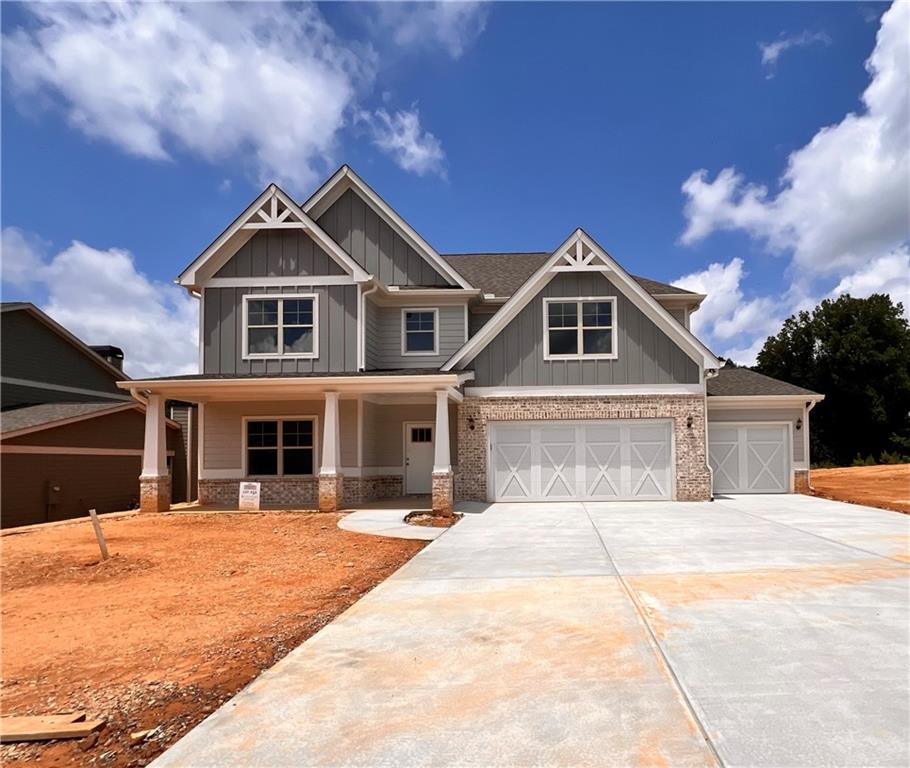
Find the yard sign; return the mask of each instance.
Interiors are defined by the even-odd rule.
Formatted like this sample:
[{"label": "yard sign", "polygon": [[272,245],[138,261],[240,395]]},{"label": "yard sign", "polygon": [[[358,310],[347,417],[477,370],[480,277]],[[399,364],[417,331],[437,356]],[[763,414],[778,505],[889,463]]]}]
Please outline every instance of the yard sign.
[{"label": "yard sign", "polygon": [[244,510],[259,510],[260,506],[260,482],[241,482],[239,492],[239,509]]}]

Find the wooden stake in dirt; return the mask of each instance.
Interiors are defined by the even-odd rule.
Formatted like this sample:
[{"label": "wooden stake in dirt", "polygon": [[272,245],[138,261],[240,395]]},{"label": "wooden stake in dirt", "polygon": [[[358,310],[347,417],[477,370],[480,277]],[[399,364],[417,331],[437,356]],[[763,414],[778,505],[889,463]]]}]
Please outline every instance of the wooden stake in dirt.
[{"label": "wooden stake in dirt", "polygon": [[109,559],[110,556],[107,547],[105,538],[95,509],[90,509],[89,512],[101,553],[102,561]]}]

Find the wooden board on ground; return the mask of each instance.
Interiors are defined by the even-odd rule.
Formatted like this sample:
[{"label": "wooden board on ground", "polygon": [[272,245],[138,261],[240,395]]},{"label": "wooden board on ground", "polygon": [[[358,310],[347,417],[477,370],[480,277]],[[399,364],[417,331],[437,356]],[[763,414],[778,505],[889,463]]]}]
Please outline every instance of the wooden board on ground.
[{"label": "wooden board on ground", "polygon": [[0,718],[0,743],[62,739],[82,738],[101,728],[104,724],[105,720],[85,720],[85,713],[70,713],[61,715],[21,716]]}]

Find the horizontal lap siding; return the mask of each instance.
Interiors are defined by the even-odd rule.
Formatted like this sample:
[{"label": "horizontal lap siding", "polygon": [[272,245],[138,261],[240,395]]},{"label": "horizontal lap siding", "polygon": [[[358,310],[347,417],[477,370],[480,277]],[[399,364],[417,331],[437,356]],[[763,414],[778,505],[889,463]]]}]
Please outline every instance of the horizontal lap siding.
[{"label": "horizontal lap siding", "polygon": [[[395,467],[403,465],[404,432],[403,427],[404,422],[427,422],[435,425],[435,404],[382,405],[364,401],[363,467]],[[449,408],[450,430],[450,455],[453,465],[457,459],[457,407],[453,404]]]},{"label": "horizontal lap siding", "polygon": [[[607,278],[597,273],[557,274],[541,291],[467,366],[475,371],[473,386],[580,386],[603,385],[675,384],[699,383],[699,366],[643,313]],[[553,297],[617,297],[615,341],[619,358],[613,360],[575,360],[545,361],[544,357],[543,299]]]},{"label": "horizontal lap siding", "polygon": [[385,285],[412,286],[445,286],[451,283],[415,250],[355,192],[349,189],[316,221],[356,262]]},{"label": "horizontal lap siding", "polygon": [[282,277],[344,275],[345,270],[304,232],[292,229],[259,231],[226,263],[216,272],[215,277]]},{"label": "horizontal lap siding", "polygon": [[709,425],[726,422],[786,422],[792,424],[793,448],[793,461],[798,462],[804,461],[804,444],[802,430],[796,431],[796,419],[803,417],[803,407],[793,408],[761,409],[754,408],[725,409],[711,408],[711,398],[708,397],[708,421]]},{"label": "horizontal lap siding", "polygon": [[[301,285],[276,287],[205,288],[203,301],[204,311],[203,326],[204,372],[215,374],[345,372],[357,371],[357,318],[358,290],[356,285],[312,286]],[[289,294],[306,293],[319,295],[319,314],[317,328],[319,339],[319,357],[314,359],[242,359],[243,319],[243,295],[264,294]]]},{"label": "horizontal lap siding", "polygon": [[[368,355],[374,362],[374,368],[381,369],[439,367],[447,360],[465,343],[465,311],[463,306],[444,306],[438,308],[439,335],[438,340],[438,354],[426,356],[402,355],[402,309],[398,307],[375,307],[375,340],[370,344]],[[424,309],[433,309],[415,304],[413,308]]]},{"label": "horizontal lap siding", "polygon": [[[277,416],[309,418],[315,417],[317,421],[316,447],[321,451],[324,407],[324,400],[303,400],[299,401],[211,403],[204,406],[204,470],[237,470],[239,478],[243,463],[243,418]],[[341,438],[341,460],[343,466],[357,466],[357,411],[356,400],[340,400],[339,423]],[[317,459],[317,466],[321,461],[321,452]]]}]

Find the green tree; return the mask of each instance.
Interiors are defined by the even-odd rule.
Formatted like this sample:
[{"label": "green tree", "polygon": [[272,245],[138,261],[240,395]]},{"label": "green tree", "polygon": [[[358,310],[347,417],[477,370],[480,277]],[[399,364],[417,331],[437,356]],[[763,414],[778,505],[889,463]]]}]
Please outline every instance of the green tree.
[{"label": "green tree", "polygon": [[825,394],[825,400],[817,405],[811,415],[812,460],[849,465],[857,455],[879,457],[884,450],[910,456],[910,328],[900,303],[894,304],[888,295],[876,294],[863,300],[844,295],[834,300],[825,300],[810,313],[803,311],[787,319],[778,335],[768,338],[758,356],[756,371]]}]

